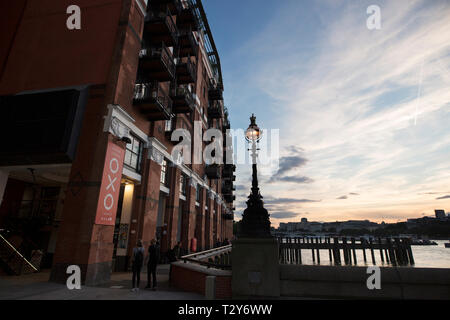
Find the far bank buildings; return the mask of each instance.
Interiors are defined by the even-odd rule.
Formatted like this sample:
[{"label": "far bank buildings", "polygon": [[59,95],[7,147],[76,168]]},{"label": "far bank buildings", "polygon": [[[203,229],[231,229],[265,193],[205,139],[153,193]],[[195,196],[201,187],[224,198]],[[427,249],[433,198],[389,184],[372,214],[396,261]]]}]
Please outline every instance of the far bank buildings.
[{"label": "far bank buildings", "polygon": [[[44,252],[42,267],[52,268],[51,281],[65,281],[69,264],[81,266],[83,284],[98,284],[108,280],[113,271],[124,271],[129,268],[131,251],[140,238],[146,249],[153,238],[160,239],[162,255],[181,240],[183,253],[208,249],[227,238],[232,239],[235,166],[231,164],[186,164],[170,156],[175,143],[170,140],[174,129],[183,128],[194,134],[194,120],[201,123],[203,132],[211,127],[226,132],[230,125],[224,102],[220,61],[201,0],[62,0],[57,1],[15,0],[0,4],[3,24],[0,57],[0,117],[2,136],[0,155],[0,227],[27,255],[34,248]],[[81,10],[81,29],[69,30],[67,7],[77,4]],[[223,150],[232,148],[224,143]]]}]

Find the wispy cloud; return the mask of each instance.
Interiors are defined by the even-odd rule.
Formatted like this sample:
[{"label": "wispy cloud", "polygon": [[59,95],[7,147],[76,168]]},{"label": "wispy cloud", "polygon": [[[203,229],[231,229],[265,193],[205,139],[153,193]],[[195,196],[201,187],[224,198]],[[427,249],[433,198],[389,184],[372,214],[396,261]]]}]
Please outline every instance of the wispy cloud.
[{"label": "wispy cloud", "polygon": [[320,202],[321,200],[300,199],[290,198],[278,198],[266,197],[264,200],[265,203],[270,204],[282,204],[301,203],[309,203]]},{"label": "wispy cloud", "polygon": [[292,176],[276,177],[276,176],[271,178],[271,182],[276,182],[274,181],[283,182],[289,182],[301,184],[304,183],[312,183],[314,180],[308,177],[304,176]]},{"label": "wispy cloud", "polygon": [[[450,182],[450,132],[447,127],[450,120],[450,75],[450,2],[441,0],[379,1],[382,17],[382,29],[371,31],[366,28],[366,8],[372,1],[343,1],[337,6],[333,1],[320,1],[307,5],[292,1],[283,2],[265,29],[242,48],[242,52],[249,56],[246,62],[252,70],[257,70],[245,79],[244,91],[257,92],[267,104],[262,111],[272,127],[280,128],[282,157],[280,163],[281,174],[262,181],[261,186],[263,192],[286,198],[313,198],[324,199],[321,203],[292,204],[292,212],[296,206],[307,206],[311,217],[321,220],[340,218],[368,218],[376,220],[393,220],[416,216],[433,210],[436,198],[423,195],[430,190],[445,190]],[[347,197],[347,202],[336,198],[336,190]],[[448,199],[444,192],[441,200],[445,206]],[[285,182],[296,183],[292,190]],[[295,145],[301,145],[302,149],[292,150]]]},{"label": "wispy cloud", "polygon": [[297,173],[299,169],[303,167],[307,164],[308,160],[304,155],[304,149],[294,146],[290,146],[285,149],[291,154],[286,156],[281,157],[279,161],[279,168],[275,174],[270,178],[269,182],[285,182],[301,184],[306,183],[312,183],[314,180],[310,178],[303,175]]},{"label": "wispy cloud", "polygon": [[280,212],[276,212],[270,213],[270,217],[272,218],[279,219],[290,219],[298,217],[300,214],[295,212],[287,211],[282,211]]},{"label": "wispy cloud", "polygon": [[436,198],[436,200],[439,200],[450,199],[450,195],[445,195],[447,196],[444,196]]}]

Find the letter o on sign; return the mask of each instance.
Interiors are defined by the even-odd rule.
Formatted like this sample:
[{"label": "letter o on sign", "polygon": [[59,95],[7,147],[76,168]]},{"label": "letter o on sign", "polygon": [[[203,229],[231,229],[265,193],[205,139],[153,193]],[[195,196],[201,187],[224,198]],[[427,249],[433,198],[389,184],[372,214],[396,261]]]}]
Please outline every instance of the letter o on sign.
[{"label": "letter o on sign", "polygon": [[[112,209],[114,202],[113,196],[111,194],[107,194],[104,199],[104,208],[109,211],[110,210]],[[109,205],[107,204],[108,200],[109,198]]]},{"label": "letter o on sign", "polygon": [[[118,172],[119,168],[119,163],[117,159],[116,158],[112,158],[110,161],[109,166],[110,169],[113,174],[116,174]],[[114,170],[113,165],[115,165],[115,169]]]}]

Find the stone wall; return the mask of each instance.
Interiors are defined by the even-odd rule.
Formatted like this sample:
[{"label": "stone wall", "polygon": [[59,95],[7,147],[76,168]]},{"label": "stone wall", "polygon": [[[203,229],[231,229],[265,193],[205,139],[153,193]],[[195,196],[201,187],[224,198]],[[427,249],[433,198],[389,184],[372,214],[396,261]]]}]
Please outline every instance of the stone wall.
[{"label": "stone wall", "polygon": [[367,279],[372,275],[367,273],[367,267],[345,266],[317,266],[295,265],[280,265],[280,288],[282,297],[305,297],[328,298],[375,299],[450,299],[450,272],[446,269],[417,268],[405,267],[381,267],[381,290],[368,290],[367,285]]}]

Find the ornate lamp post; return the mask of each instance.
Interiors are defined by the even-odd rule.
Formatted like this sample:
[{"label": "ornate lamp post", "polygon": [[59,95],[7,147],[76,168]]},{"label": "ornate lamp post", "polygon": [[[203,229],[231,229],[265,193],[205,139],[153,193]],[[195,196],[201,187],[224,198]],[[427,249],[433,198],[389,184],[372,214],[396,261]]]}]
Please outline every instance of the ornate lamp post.
[{"label": "ornate lamp post", "polygon": [[251,193],[248,198],[247,204],[247,208],[244,212],[241,227],[241,237],[256,238],[271,238],[269,214],[263,205],[263,198],[260,193],[258,185],[257,172],[257,149],[257,144],[261,138],[262,133],[256,123],[256,117],[252,114],[250,125],[246,132],[246,140],[251,144],[251,148],[252,166],[253,173],[252,174],[252,184]]}]

